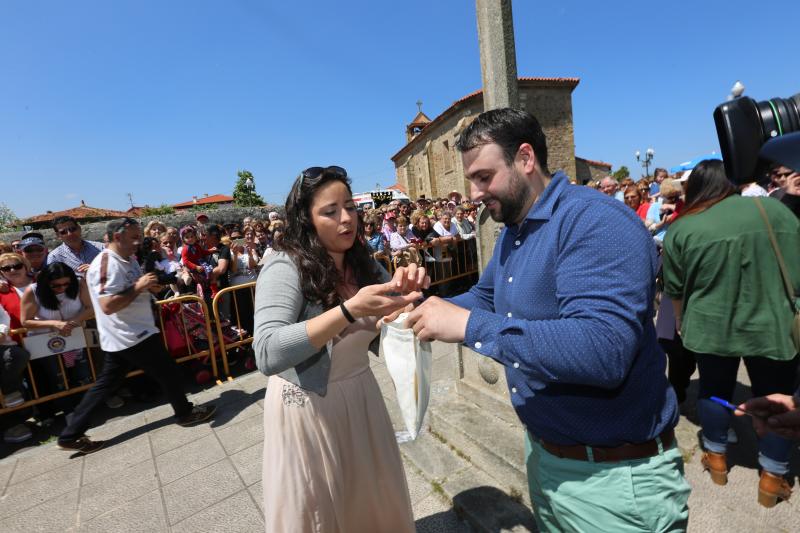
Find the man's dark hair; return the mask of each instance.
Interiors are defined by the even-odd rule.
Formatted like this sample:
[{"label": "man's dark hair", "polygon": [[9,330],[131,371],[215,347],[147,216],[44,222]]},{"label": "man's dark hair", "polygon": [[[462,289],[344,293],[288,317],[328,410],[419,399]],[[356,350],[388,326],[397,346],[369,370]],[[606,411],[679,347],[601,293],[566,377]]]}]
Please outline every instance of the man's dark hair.
[{"label": "man's dark hair", "polygon": [[221,238],[223,234],[223,230],[219,225],[215,224],[208,226],[206,226],[206,235],[209,235],[214,236],[218,238]]},{"label": "man's dark hair", "polygon": [[537,119],[529,112],[511,108],[499,108],[481,113],[460,135],[455,145],[460,152],[465,152],[482,145],[493,143],[498,144],[503,151],[506,163],[511,166],[521,145],[527,143],[531,145],[543,172],[549,175],[547,163],[547,149],[546,138]]},{"label": "man's dark hair", "polygon": [[68,223],[72,223],[80,227],[79,223],[77,221],[74,217],[70,216],[59,216],[54,219],[52,225],[52,226],[55,231],[58,225]]}]

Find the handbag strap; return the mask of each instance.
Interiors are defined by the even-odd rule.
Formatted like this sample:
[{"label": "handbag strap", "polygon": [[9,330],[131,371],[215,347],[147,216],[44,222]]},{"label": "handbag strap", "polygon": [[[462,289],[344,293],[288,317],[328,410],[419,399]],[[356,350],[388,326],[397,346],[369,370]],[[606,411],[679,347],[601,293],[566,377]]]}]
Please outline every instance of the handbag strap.
[{"label": "handbag strap", "polygon": [[791,306],[797,313],[797,307],[795,301],[794,293],[788,271],[774,233],[766,212],[759,198],[755,197],[754,199],[767,228],[770,241],[778,262],[779,268],[781,272],[785,290]]}]

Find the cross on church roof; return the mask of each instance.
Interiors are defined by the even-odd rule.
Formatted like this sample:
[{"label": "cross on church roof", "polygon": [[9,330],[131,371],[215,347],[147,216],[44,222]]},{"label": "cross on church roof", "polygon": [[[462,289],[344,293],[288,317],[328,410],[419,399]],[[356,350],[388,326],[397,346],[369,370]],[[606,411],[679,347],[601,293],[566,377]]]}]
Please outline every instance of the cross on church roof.
[{"label": "cross on church roof", "polygon": [[416,103],[417,106],[420,113],[422,112],[422,108],[423,102],[420,100],[419,99]]}]

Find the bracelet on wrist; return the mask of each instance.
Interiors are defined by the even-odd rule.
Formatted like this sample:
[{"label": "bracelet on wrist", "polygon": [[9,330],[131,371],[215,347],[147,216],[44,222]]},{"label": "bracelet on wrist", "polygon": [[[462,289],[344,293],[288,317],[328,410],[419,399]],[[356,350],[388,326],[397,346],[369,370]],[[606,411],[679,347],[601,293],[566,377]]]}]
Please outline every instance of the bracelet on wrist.
[{"label": "bracelet on wrist", "polygon": [[352,315],[347,309],[344,304],[344,302],[341,302],[339,306],[344,316],[347,320],[350,323],[354,323],[356,320]]}]

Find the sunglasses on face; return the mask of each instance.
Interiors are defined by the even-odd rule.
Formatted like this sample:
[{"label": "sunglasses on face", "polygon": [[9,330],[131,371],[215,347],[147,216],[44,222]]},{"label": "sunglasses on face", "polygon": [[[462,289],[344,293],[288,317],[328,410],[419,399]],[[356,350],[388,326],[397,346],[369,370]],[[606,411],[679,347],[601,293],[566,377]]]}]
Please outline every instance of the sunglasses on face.
[{"label": "sunglasses on face", "polygon": [[9,265],[5,265],[0,267],[0,271],[5,272],[9,272],[13,271],[22,270],[24,267],[23,263],[14,263],[16,264]]},{"label": "sunglasses on face", "polygon": [[637,200],[640,198],[637,196],[627,196],[626,195],[625,200]]},{"label": "sunglasses on face", "polygon": [[64,282],[62,283],[53,283],[49,285],[51,289],[56,290],[64,288],[68,288],[70,286],[71,282]]},{"label": "sunglasses on face", "polygon": [[790,171],[782,172],[773,171],[772,170],[771,175],[778,178],[787,178],[794,172]]},{"label": "sunglasses on face", "polygon": [[302,171],[300,175],[300,180],[299,184],[302,186],[304,179],[314,179],[324,174],[328,174],[338,178],[347,178],[347,173],[345,169],[339,166],[334,166],[322,167],[316,166],[314,167],[310,167]]},{"label": "sunglasses on face", "polygon": [[41,247],[28,247],[23,250],[24,253],[33,254],[42,253],[45,249]]},{"label": "sunglasses on face", "polygon": [[61,235],[65,235],[78,232],[81,229],[77,226],[70,226],[72,227],[64,228],[57,231]]}]

